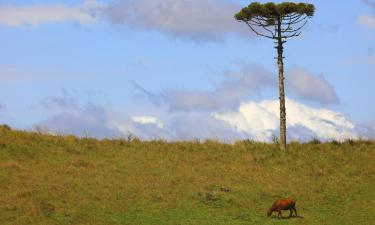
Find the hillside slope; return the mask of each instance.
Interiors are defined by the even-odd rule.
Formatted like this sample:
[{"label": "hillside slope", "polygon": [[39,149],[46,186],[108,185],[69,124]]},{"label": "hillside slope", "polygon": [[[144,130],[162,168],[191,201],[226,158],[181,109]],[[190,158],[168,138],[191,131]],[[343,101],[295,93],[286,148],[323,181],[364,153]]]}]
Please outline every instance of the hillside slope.
[{"label": "hillside slope", "polygon": [[[232,224],[371,224],[375,219],[375,143],[366,141],[338,143],[313,143],[305,144],[293,143],[289,144],[287,153],[280,152],[274,144],[253,143],[244,141],[231,145],[208,141],[203,143],[189,142],[166,143],[162,141],[142,142],[135,140],[97,140],[70,136],[58,137],[11,130],[3,126],[0,129],[0,224],[119,224],[140,225],[177,224],[175,225],[200,224],[225,225]],[[266,210],[276,198],[290,196],[296,199],[298,212],[301,217],[288,219],[266,218]],[[284,212],[285,217],[290,213]]]}]

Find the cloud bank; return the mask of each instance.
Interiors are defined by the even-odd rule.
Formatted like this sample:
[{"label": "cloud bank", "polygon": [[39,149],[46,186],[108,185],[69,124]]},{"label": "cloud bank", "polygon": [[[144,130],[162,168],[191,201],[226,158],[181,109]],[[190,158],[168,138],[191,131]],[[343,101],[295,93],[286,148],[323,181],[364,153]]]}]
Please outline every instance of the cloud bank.
[{"label": "cloud bank", "polygon": [[[72,134],[79,136],[86,136],[98,138],[117,138],[126,137],[129,135],[135,136],[145,140],[156,139],[175,140],[212,139],[226,140],[230,138],[235,139],[240,138],[230,126],[214,118],[208,113],[176,113],[170,114],[162,110],[158,115],[132,115],[116,112],[116,110],[90,103],[81,105],[69,97],[59,97],[47,98],[41,101],[40,106],[53,114],[49,118],[36,124],[35,127],[48,133],[65,135]],[[163,120],[160,118],[168,118]]]},{"label": "cloud bank", "polygon": [[[236,70],[223,72],[222,82],[217,84],[211,91],[198,90],[192,91],[185,91],[175,90],[154,94],[135,84],[136,88],[142,92],[150,101],[155,109],[153,114],[134,114],[120,113],[113,109],[91,104],[82,105],[67,96],[46,98],[39,104],[45,109],[53,112],[53,116],[37,125],[50,129],[54,133],[87,135],[99,138],[110,137],[123,137],[131,134],[145,140],[156,139],[163,139],[171,141],[180,140],[205,139],[217,139],[223,141],[231,141],[250,138],[259,141],[271,141],[272,137],[279,134],[279,100],[251,101],[252,97],[259,94],[267,88],[274,88],[277,92],[277,76],[257,64],[243,64]],[[323,140],[353,138],[358,137],[357,129],[351,121],[342,114],[326,109],[313,108],[295,100],[287,99],[287,124],[289,140],[309,140],[313,138],[319,138]],[[319,102],[323,105],[337,101],[337,96],[332,86],[321,76],[313,75],[303,68],[297,67],[288,72],[287,85],[290,90],[302,99]],[[367,129],[367,134],[371,131]]]},{"label": "cloud bank", "polygon": [[[248,138],[258,141],[271,141],[273,136],[278,135],[279,113],[279,100],[249,101],[244,102],[237,108],[227,112],[215,111],[210,112],[204,111],[197,111],[169,112],[161,108],[153,114],[139,114],[129,115],[125,113],[120,113],[113,109],[93,104],[82,105],[68,99],[52,102],[53,107],[59,103],[60,112],[55,112],[47,119],[37,124],[37,126],[56,134],[70,134],[100,138],[115,138],[126,137],[130,134],[144,140],[161,139],[172,141],[201,139],[199,140],[212,139],[229,142]],[[287,110],[287,118],[288,140],[297,140],[304,141],[316,138],[323,140],[357,138],[359,131],[369,137],[375,133],[373,127],[367,127],[360,130],[347,118],[340,113],[325,109],[314,108],[287,98],[286,106]],[[48,110],[52,106],[40,105]],[[51,102],[53,98],[43,102]]]}]

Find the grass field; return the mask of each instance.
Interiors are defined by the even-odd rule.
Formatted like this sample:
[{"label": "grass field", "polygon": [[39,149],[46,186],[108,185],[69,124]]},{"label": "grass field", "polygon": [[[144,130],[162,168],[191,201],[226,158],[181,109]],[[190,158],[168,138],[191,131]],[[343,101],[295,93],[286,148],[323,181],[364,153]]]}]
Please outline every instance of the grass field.
[{"label": "grass field", "polygon": [[[0,130],[0,225],[106,224],[153,225],[173,224],[177,225],[200,224],[225,225],[266,224],[356,224],[360,225],[375,224],[375,142],[365,141],[349,141],[342,143],[289,143],[287,153],[280,152],[275,144],[254,143],[249,141],[238,142],[234,144],[224,144],[213,141],[168,143],[161,141],[143,142],[136,140],[99,140],[69,136],[59,137],[11,130],[1,125]],[[302,217],[287,219],[266,218],[266,210],[277,198],[289,196],[296,198],[298,214]],[[285,212],[283,216],[288,217],[289,212]]]}]

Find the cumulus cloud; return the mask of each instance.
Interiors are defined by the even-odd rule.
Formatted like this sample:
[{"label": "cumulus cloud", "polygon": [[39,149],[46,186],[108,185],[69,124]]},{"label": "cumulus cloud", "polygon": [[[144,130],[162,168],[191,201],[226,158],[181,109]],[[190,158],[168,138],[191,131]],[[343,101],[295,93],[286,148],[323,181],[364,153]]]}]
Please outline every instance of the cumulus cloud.
[{"label": "cumulus cloud", "polygon": [[[310,107],[287,98],[286,104],[287,116],[287,129],[291,128],[288,136],[300,140],[309,139],[316,137],[324,140],[329,139],[340,139],[353,138],[357,137],[354,124],[342,114],[326,109],[318,109]],[[254,102],[243,103],[237,111],[226,113],[219,113],[215,114],[215,118],[225,121],[233,127],[236,131],[245,133],[256,140],[265,141],[269,141],[274,134],[278,132],[279,126],[279,102],[274,100],[266,100],[258,103]]]},{"label": "cumulus cloud", "polygon": [[0,5],[0,24],[8,26],[19,26],[28,25],[37,26],[44,23],[52,23],[69,21],[76,22],[82,25],[90,24],[95,22],[97,14],[99,13],[103,6],[99,4],[95,1],[90,0],[86,0],[84,4],[71,6],[62,4],[48,5]]},{"label": "cumulus cloud", "polygon": [[242,7],[230,1],[218,0],[128,0],[115,0],[106,7],[105,13],[111,22],[122,25],[135,28],[139,28],[163,32],[180,37],[186,37],[201,40],[214,39],[219,40],[224,38],[227,34],[236,33],[243,33],[250,34],[243,25],[235,21],[234,14]]},{"label": "cumulus cloud", "polygon": [[338,97],[334,88],[322,75],[317,76],[312,74],[307,70],[301,67],[296,67],[287,72],[286,83],[287,87],[291,92],[296,94],[303,99],[318,102],[323,104],[327,104],[338,103],[339,101]]}]

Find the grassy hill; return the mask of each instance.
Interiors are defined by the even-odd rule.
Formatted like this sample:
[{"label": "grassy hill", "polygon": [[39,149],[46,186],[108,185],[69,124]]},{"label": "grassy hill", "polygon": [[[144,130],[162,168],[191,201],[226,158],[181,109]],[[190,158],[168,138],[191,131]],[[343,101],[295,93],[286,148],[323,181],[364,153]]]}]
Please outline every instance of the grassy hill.
[{"label": "grassy hill", "polygon": [[[99,140],[71,136],[59,137],[19,131],[13,131],[4,126],[0,126],[0,224],[34,224],[106,224],[152,225],[173,224],[177,225],[200,224],[222,225],[237,224],[374,224],[375,218],[375,142],[363,141],[349,141],[342,143],[290,143],[286,153],[280,152],[275,144],[252,143],[248,141],[238,142],[232,145],[209,141],[203,143],[193,142],[168,143],[161,141],[143,142],[136,140]],[[301,217],[288,219],[266,218],[266,210],[276,198],[289,196],[296,199],[298,212]],[[290,213],[285,211],[284,217]]]}]

